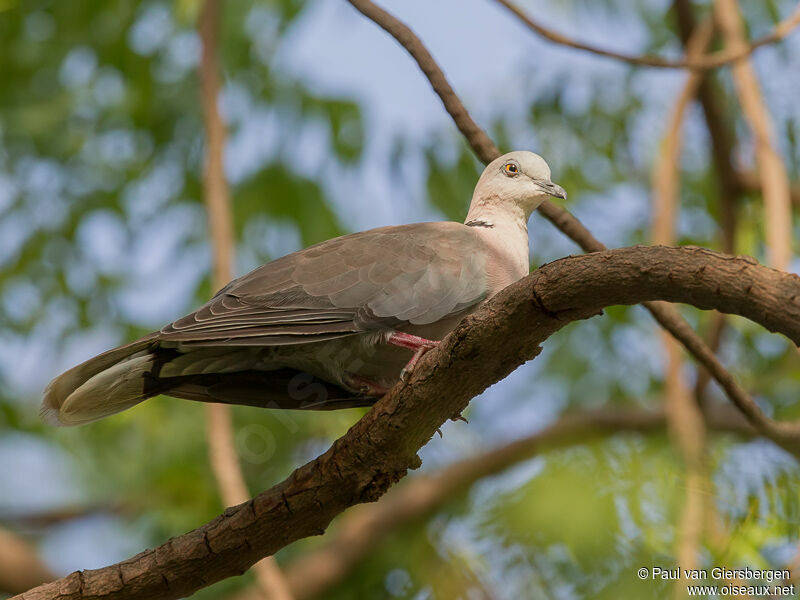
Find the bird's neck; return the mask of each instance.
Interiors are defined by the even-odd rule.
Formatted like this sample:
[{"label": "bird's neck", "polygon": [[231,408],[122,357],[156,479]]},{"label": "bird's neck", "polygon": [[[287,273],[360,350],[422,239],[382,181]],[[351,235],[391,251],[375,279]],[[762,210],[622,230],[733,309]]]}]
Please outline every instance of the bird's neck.
[{"label": "bird's neck", "polygon": [[466,225],[474,228],[476,232],[501,261],[506,271],[503,275],[506,285],[523,277],[529,273],[529,244],[527,224],[528,217],[522,209],[516,206],[498,206],[490,202],[473,201],[465,221]]}]

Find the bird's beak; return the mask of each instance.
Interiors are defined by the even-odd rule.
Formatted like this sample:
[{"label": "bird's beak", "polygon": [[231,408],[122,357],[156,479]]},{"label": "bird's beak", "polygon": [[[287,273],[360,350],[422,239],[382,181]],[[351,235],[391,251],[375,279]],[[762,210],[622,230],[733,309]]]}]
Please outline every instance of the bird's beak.
[{"label": "bird's beak", "polygon": [[536,185],[544,192],[549,196],[563,200],[567,200],[567,194],[565,190],[560,186],[550,181],[535,181]]}]

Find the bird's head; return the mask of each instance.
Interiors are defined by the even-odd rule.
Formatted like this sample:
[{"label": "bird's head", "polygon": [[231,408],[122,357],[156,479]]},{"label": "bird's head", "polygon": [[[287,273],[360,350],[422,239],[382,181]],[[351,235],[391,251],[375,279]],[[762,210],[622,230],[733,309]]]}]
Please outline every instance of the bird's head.
[{"label": "bird's head", "polygon": [[527,151],[513,151],[493,160],[484,170],[476,186],[472,203],[487,208],[517,211],[521,209],[525,219],[548,197],[566,199],[567,195],[564,189],[551,181],[551,171],[544,159],[535,153]]}]

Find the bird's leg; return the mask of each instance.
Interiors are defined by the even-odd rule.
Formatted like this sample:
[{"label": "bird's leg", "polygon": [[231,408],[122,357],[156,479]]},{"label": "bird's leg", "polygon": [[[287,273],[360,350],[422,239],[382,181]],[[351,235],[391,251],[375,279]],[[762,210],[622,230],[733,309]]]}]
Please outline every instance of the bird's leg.
[{"label": "bird's leg", "polygon": [[402,370],[400,376],[401,380],[405,381],[420,359],[425,353],[439,345],[439,341],[431,340],[402,332],[395,331],[390,334],[387,340],[389,344],[413,350],[414,354]]}]

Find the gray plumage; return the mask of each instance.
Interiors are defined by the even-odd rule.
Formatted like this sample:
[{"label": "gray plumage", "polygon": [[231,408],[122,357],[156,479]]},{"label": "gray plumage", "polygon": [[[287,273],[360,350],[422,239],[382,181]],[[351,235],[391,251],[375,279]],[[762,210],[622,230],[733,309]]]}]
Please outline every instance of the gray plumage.
[{"label": "gray plumage", "polygon": [[[193,400],[282,408],[327,409],[369,405],[376,400],[367,390],[392,387],[410,356],[408,350],[385,343],[394,330],[433,340],[442,339],[471,309],[528,272],[527,217],[547,195],[564,196],[563,190],[550,182],[548,166],[536,154],[515,151],[491,163],[478,182],[466,223],[443,222],[384,227],[329,240],[275,260],[228,284],[200,309],[137,341],[92,358],[54,379],[45,392],[42,415],[53,424],[72,425],[89,422],[122,410],[158,393]],[[364,380],[375,386],[362,387]]]}]

